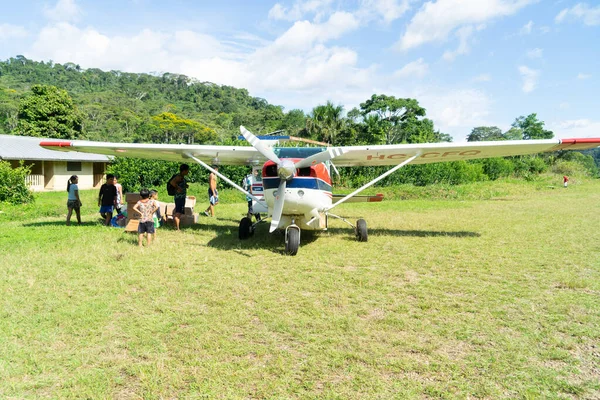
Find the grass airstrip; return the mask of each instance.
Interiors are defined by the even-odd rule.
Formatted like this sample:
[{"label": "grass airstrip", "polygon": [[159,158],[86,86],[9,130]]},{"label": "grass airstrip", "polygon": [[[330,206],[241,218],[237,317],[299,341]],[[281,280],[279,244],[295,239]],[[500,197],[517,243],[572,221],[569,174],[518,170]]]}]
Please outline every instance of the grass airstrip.
[{"label": "grass airstrip", "polygon": [[[239,242],[236,229],[246,206],[241,195],[223,190],[216,218],[203,217],[199,225],[179,233],[165,227],[158,230],[158,242],[147,248],[137,249],[136,235],[99,225],[94,191],[83,192],[83,226],[64,226],[66,193],[40,193],[33,205],[0,205],[0,399],[74,398],[104,399],[307,398],[349,399],[360,398],[497,398],[552,399],[600,398],[600,181],[581,178],[564,190],[559,176],[548,176],[533,182],[507,180],[454,187],[444,186],[379,188],[388,197],[382,204],[344,204],[336,212],[353,221],[363,216],[369,225],[369,242],[357,243],[350,228],[335,219],[329,232],[304,236],[297,257],[285,256],[282,236],[268,234],[268,224],[261,225],[250,240]],[[204,194],[205,188],[195,187],[193,191]]]}]

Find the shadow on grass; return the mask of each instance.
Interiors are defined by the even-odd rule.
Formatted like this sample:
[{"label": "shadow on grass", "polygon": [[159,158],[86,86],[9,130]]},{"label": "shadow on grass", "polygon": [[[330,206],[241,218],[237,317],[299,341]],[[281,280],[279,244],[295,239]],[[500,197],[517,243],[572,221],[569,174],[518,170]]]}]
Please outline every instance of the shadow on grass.
[{"label": "shadow on grass", "polygon": [[[24,227],[38,227],[61,226],[67,226],[64,220],[58,221],[50,221],[32,222],[23,224]],[[96,221],[85,221],[80,224],[76,222],[71,221],[70,227],[74,227],[83,226],[87,227],[92,226],[103,226],[103,223]]]},{"label": "shadow on grass", "polygon": [[[246,250],[251,249],[259,249],[268,250],[278,254],[285,255],[285,240],[284,231],[277,231],[271,234],[269,232],[270,222],[263,222],[258,224],[255,228],[254,234],[245,240],[239,240],[238,221],[231,219],[218,219],[219,223],[214,223],[209,219],[202,219],[199,224],[183,228],[184,230],[197,231],[210,231],[216,233],[216,236],[207,243],[206,246],[223,250],[230,250],[245,256],[250,257]],[[319,236],[315,232],[309,231],[302,231],[301,236],[301,246],[311,243]],[[221,222],[227,222],[225,225]]]},{"label": "shadow on grass", "polygon": [[[387,236],[410,237],[454,237],[458,238],[473,237],[479,237],[482,235],[478,232],[464,231],[442,231],[420,230],[402,230],[382,228],[368,228],[368,235],[379,236]],[[348,235],[350,240],[355,240],[354,231],[349,227],[347,228],[329,228],[328,231],[332,234],[344,234]]]}]

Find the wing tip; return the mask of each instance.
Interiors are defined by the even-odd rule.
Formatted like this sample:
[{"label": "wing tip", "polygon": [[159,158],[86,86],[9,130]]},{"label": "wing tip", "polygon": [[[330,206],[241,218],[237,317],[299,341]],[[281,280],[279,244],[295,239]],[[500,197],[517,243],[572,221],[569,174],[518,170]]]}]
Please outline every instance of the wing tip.
[{"label": "wing tip", "polygon": [[71,141],[42,141],[38,144],[43,147],[71,147],[72,143]]}]

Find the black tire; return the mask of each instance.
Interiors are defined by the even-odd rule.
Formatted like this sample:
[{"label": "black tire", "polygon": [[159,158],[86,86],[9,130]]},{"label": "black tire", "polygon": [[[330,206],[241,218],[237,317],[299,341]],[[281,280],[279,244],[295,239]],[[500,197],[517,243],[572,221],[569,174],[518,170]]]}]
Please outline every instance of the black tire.
[{"label": "black tire", "polygon": [[300,243],[300,230],[296,228],[289,228],[288,231],[286,246],[286,253],[292,256],[296,255],[298,251]]},{"label": "black tire", "polygon": [[239,239],[242,240],[248,239],[252,234],[253,233],[252,226],[252,222],[250,218],[246,217],[242,218],[239,224]]},{"label": "black tire", "polygon": [[366,221],[363,219],[359,219],[358,221],[357,219],[356,232],[357,240],[361,242],[367,242],[368,238],[368,234]]}]

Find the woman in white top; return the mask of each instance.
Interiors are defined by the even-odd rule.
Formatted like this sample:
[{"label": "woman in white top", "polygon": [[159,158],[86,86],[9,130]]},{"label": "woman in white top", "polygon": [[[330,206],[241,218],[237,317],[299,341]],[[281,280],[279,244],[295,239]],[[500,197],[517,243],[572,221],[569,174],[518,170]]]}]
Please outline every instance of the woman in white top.
[{"label": "woman in white top", "polygon": [[118,179],[116,175],[114,178],[114,186],[116,187],[117,191],[117,212],[121,209],[123,202],[123,198],[122,185],[118,183]]},{"label": "woman in white top", "polygon": [[69,226],[71,217],[73,210],[75,210],[78,224],[81,224],[80,208],[82,204],[80,200],[78,188],[78,175],[74,175],[70,177],[67,186],[68,198],[67,205],[68,209],[68,213],[66,219],[66,225]]}]

